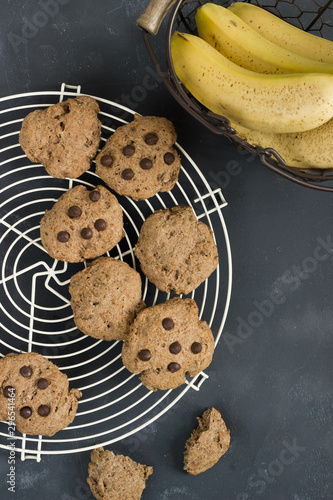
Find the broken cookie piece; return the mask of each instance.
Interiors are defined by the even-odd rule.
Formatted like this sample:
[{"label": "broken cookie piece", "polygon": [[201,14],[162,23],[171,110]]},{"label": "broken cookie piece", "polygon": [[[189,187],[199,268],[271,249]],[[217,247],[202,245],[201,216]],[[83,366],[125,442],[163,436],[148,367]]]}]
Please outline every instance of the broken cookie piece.
[{"label": "broken cookie piece", "polygon": [[190,437],[186,442],[184,454],[184,469],[191,475],[196,475],[205,471],[215,465],[228,449],[230,444],[230,432],[227,428],[221,416],[220,412],[214,408],[210,409],[208,408],[201,417],[197,418],[199,423],[198,427],[193,431]]},{"label": "broken cookie piece", "polygon": [[92,493],[96,500],[140,500],[148,478],[153,472],[153,468],[136,462],[126,456],[113,454],[113,451],[105,450],[102,447],[92,450],[88,470],[89,475],[87,481]]}]

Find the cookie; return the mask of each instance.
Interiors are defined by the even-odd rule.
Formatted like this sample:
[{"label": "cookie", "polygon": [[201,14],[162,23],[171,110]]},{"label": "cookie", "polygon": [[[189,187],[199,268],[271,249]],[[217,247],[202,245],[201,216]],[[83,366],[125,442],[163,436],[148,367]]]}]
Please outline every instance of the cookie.
[{"label": "cookie", "polygon": [[106,184],[120,195],[126,195],[137,201],[153,196],[158,192],[163,192],[171,190],[177,181],[181,164],[179,155],[173,147],[177,137],[173,124],[165,118],[149,116],[143,117],[135,114],[134,121],[118,128],[108,140],[96,159],[96,173],[103,179]]},{"label": "cookie", "polygon": [[40,232],[42,244],[52,258],[73,263],[95,258],[112,249],[123,238],[123,217],[122,210],[115,196],[106,188],[102,186],[98,186],[92,191],[87,190],[84,186],[78,185],[62,195],[50,210],[46,211],[40,223]]},{"label": "cookie", "polygon": [[100,140],[101,128],[101,123],[98,118],[99,106],[95,100],[87,96],[80,96],[54,105],[42,110],[35,110],[24,118],[19,137],[20,144],[27,157],[33,162],[38,162],[42,164],[50,175],[56,178],[77,178],[90,168],[91,162],[97,153]]},{"label": "cookie", "polygon": [[220,412],[214,408],[210,409],[208,408],[201,417],[197,418],[199,423],[198,427],[193,431],[190,437],[186,442],[184,454],[184,469],[191,475],[196,475],[205,471],[215,465],[228,449],[230,444],[230,432],[227,428],[221,416]]},{"label": "cookie", "polygon": [[210,364],[214,350],[214,339],[211,331],[207,323],[198,319],[198,308],[194,300],[176,297],[160,304],[146,308],[138,314],[131,327],[128,335],[124,342],[122,350],[122,362],[130,372],[141,375],[142,384],[150,390],[163,390],[175,388],[186,382],[186,375],[193,377],[198,374]]},{"label": "cookie", "polygon": [[88,265],[88,267],[72,276],[70,283],[69,290],[71,297],[71,304],[76,325],[82,332],[95,338],[107,340],[124,340],[136,315],[145,305],[141,298],[142,294],[142,286],[140,274],[124,262],[110,257],[100,257]]},{"label": "cookie", "polygon": [[135,254],[139,261],[142,271],[151,282],[161,291],[168,292],[172,290],[177,294],[188,294],[200,285],[216,268],[218,264],[218,253],[212,230],[205,224],[197,220],[192,208],[188,206],[176,206],[170,209],[159,210],[150,215],[143,223],[135,250]]},{"label": "cookie", "polygon": [[93,495],[96,500],[140,500],[148,478],[153,472],[153,468],[136,462],[126,456],[113,454],[113,451],[105,450],[101,447],[91,451],[90,461],[88,467],[88,476],[87,481]]},{"label": "cookie", "polygon": [[[18,431],[25,434],[52,436],[57,432],[67,427],[74,419],[78,405],[77,399],[83,395],[76,389],[69,390],[68,378],[64,373],[60,372],[59,368],[41,355],[36,353],[24,353],[20,354],[10,353],[0,360],[0,420],[6,421],[11,414],[10,420],[15,422]],[[15,421],[12,417],[11,411],[15,411]]]}]

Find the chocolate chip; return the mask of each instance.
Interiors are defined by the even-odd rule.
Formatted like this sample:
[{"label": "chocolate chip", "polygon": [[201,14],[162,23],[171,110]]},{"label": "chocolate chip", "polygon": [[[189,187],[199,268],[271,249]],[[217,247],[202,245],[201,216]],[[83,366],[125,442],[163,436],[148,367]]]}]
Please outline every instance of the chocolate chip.
[{"label": "chocolate chip", "polygon": [[133,155],[135,152],[135,147],[132,145],[126,145],[123,149],[122,151],[124,155],[128,157]]},{"label": "chocolate chip", "polygon": [[29,418],[32,414],[32,409],[29,407],[23,407],[22,409],[21,407],[20,413],[21,417],[23,417],[25,419]]},{"label": "chocolate chip", "polygon": [[80,234],[83,239],[91,239],[93,236],[92,230],[89,228],[87,227],[82,229]]},{"label": "chocolate chip", "polygon": [[171,165],[174,162],[175,158],[174,154],[169,152],[168,152],[166,153],[165,153],[164,157],[164,161],[167,165]]},{"label": "chocolate chip", "polygon": [[176,341],[169,345],[169,351],[173,354],[178,354],[181,350],[182,348],[180,343]]},{"label": "chocolate chip", "polygon": [[70,234],[66,231],[60,231],[57,236],[58,241],[61,242],[65,242],[69,241],[70,237]]},{"label": "chocolate chip", "polygon": [[201,343],[197,342],[193,342],[191,346],[191,350],[193,354],[198,354],[202,351],[202,347]]},{"label": "chocolate chip", "polygon": [[174,323],[172,319],[170,318],[164,318],[162,321],[162,325],[165,330],[169,330],[173,329],[174,325]]},{"label": "chocolate chip", "polygon": [[81,216],[82,212],[82,210],[77,206],[70,206],[68,210],[68,216],[71,218],[77,218]]},{"label": "chocolate chip", "polygon": [[171,362],[170,364],[169,362],[168,369],[171,373],[175,373],[176,372],[180,369],[180,365],[179,364],[175,362]]},{"label": "chocolate chip", "polygon": [[12,398],[15,394],[15,388],[11,386],[7,386],[3,389],[3,393],[4,397],[8,398]]},{"label": "chocolate chip", "polygon": [[100,192],[98,190],[94,190],[89,193],[89,197],[91,201],[95,202],[99,200],[101,196]]},{"label": "chocolate chip", "polygon": [[155,145],[158,141],[158,137],[156,133],[152,132],[151,132],[147,134],[146,135],[144,139],[145,141],[148,145]]},{"label": "chocolate chip", "polygon": [[43,417],[45,417],[49,415],[50,411],[50,407],[47,405],[40,405],[38,409],[38,414]]},{"label": "chocolate chip", "polygon": [[152,168],[153,164],[152,160],[148,158],[143,158],[140,162],[140,167],[145,170],[148,170]]},{"label": "chocolate chip", "polygon": [[49,385],[49,384],[48,380],[44,378],[40,378],[37,382],[37,384],[38,388],[42,390],[46,389]]},{"label": "chocolate chip", "polygon": [[121,175],[124,180],[130,180],[134,177],[134,173],[131,168],[130,170],[129,168],[123,170]]},{"label": "chocolate chip", "polygon": [[27,366],[23,366],[22,368],[21,366],[20,373],[21,375],[26,378],[30,378],[32,375],[32,371],[31,367]]},{"label": "chocolate chip", "polygon": [[103,166],[110,167],[113,163],[113,157],[109,155],[103,155],[100,161]]},{"label": "chocolate chip", "polygon": [[95,221],[94,226],[97,231],[103,231],[105,230],[107,225],[105,220],[103,219],[99,219]]},{"label": "chocolate chip", "polygon": [[139,350],[138,356],[140,360],[145,361],[149,361],[151,357],[151,353],[148,349],[144,349],[140,351]]}]

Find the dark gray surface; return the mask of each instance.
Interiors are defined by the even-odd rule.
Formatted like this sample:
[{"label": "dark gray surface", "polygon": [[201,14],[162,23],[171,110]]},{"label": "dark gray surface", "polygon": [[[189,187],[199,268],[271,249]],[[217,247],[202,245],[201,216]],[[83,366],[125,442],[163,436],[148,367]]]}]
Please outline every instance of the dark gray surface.
[{"label": "dark gray surface", "polygon": [[[332,265],[333,245],[332,222],[332,195],[297,186],[268,171],[255,159],[234,149],[227,140],[214,136],[182,111],[156,79],[135,20],[145,6],[137,0],[66,0],[32,2],[1,0],[0,36],[2,67],[0,75],[0,96],[39,90],[58,90],[62,82],[82,86],[83,92],[123,103],[143,114],[166,115],[176,126],[179,142],[199,165],[213,187],[221,187],[229,205],[223,210],[231,241],[234,271],[233,293],[227,322],[211,366],[207,371],[209,378],[199,392],[191,391],[165,416],[150,427],[115,445],[112,449],[154,467],[154,474],[149,479],[142,498],[149,500],[242,500],[246,499],[293,500],[329,500],[333,499],[332,394]],[[30,461],[16,463],[16,494],[7,491],[7,452],[0,452],[0,499],[39,500],[86,500],[92,498],[85,481],[89,452],[59,456],[43,456],[41,463]],[[231,448],[217,465],[202,475],[190,477],[182,469],[182,455],[185,441],[196,424],[196,417],[212,405],[220,410],[231,432]],[[155,41],[161,53],[164,39],[161,35]]]}]

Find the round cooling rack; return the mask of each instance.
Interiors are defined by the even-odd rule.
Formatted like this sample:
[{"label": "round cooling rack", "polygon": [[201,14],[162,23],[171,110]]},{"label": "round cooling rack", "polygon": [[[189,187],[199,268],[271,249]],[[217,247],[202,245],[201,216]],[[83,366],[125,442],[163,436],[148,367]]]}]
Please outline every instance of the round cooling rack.
[{"label": "round cooling rack", "polygon": [[[30,163],[20,147],[18,138],[23,118],[34,109],[43,109],[65,98],[78,96],[82,88],[63,84],[60,91],[38,92],[14,95],[0,99],[0,187],[0,355],[4,356],[10,352],[38,352],[54,362],[69,378],[70,386],[81,390],[83,395],[79,402],[78,412],[72,424],[52,437],[15,435],[15,443],[23,461],[28,458],[40,460],[43,454],[61,454],[78,452],[113,443],[137,433],[164,415],[190,390],[199,390],[208,375],[202,372],[175,390],[153,392],[144,387],[137,376],[127,372],[121,361],[121,342],[97,340],[85,335],[76,328],[70,304],[68,288],[71,276],[83,268],[84,263],[71,264],[51,259],[41,244],[39,227],[42,216],[64,192],[78,184],[91,188],[103,183],[95,173],[95,165],[78,179],[56,179],[48,175],[42,165]],[[226,226],[222,213],[226,202],[220,189],[213,191],[197,166],[180,145],[175,144],[182,159],[182,165],[179,180],[171,192],[158,194],[150,199],[136,202],[129,198],[118,196],[124,215],[125,236],[108,255],[123,260],[136,269],[134,249],[143,221],[155,210],[179,205],[191,205],[197,217],[212,228],[219,250],[219,267],[198,289],[190,294],[199,307],[200,319],[207,321],[213,332],[217,344],[221,335],[229,307],[232,278],[231,250]],[[101,147],[118,126],[133,120],[134,111],[118,104],[92,95],[99,102],[102,125]],[[162,293],[143,276],[143,299],[149,307],[170,298],[170,294]],[[0,425],[0,448],[9,449],[7,424],[3,421]]]}]

